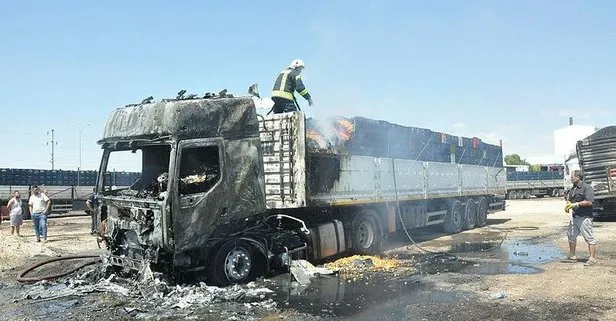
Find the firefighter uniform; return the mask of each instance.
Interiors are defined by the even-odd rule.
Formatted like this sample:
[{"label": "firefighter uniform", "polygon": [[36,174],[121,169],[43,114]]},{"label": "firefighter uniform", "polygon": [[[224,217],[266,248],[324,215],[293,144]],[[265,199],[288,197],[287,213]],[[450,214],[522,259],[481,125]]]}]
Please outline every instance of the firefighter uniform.
[{"label": "firefighter uniform", "polygon": [[281,113],[295,111],[297,110],[297,104],[293,93],[296,91],[309,102],[309,105],[312,105],[312,99],[301,79],[301,72],[304,66],[302,61],[298,59],[295,59],[288,68],[282,71],[278,76],[273,87],[271,98],[274,102],[273,111],[275,113]]}]

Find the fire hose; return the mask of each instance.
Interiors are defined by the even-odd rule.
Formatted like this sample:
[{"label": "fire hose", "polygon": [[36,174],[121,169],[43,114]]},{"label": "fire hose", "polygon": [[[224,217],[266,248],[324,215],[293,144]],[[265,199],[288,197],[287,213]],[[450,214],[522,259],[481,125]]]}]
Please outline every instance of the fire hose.
[{"label": "fire hose", "polygon": [[[40,281],[45,280],[50,280],[65,276],[83,268],[84,267],[101,262],[101,257],[98,255],[74,255],[72,256],[68,256],[50,259],[32,265],[26,268],[19,273],[17,277],[17,281],[25,283],[31,283]],[[66,260],[70,260],[72,259],[91,259],[84,262],[69,270],[50,275],[46,275],[35,277],[26,277],[25,275],[37,268],[47,264],[59,261]]]}]

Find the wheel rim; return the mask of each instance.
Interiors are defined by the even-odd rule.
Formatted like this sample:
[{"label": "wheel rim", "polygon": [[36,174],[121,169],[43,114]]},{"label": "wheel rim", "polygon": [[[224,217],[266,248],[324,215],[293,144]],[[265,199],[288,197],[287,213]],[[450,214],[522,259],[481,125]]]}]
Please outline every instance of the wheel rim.
[{"label": "wheel rim", "polygon": [[236,281],[244,279],[250,274],[251,268],[251,260],[250,256],[247,251],[243,248],[233,248],[227,255],[225,261],[225,265],[224,269],[225,275],[229,281]]},{"label": "wheel rim", "polygon": [[358,241],[359,245],[363,248],[368,248],[373,244],[374,240],[374,227],[371,223],[367,221],[364,221],[359,224],[358,231]]},{"label": "wheel rim", "polygon": [[475,204],[472,202],[470,202],[466,204],[467,211],[468,225],[470,226],[474,226],[476,222],[476,217]]},{"label": "wheel rim", "polygon": [[458,226],[461,224],[461,213],[460,209],[458,205],[456,205],[454,210],[452,214],[452,218],[455,225]]}]

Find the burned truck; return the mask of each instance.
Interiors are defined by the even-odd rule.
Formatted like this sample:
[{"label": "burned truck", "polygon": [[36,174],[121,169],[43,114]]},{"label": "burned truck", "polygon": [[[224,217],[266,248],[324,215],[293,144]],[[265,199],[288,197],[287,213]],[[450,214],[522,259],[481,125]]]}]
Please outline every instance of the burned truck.
[{"label": "burned truck", "polygon": [[[199,277],[212,284],[244,283],[267,273],[287,269],[292,259],[301,258],[316,262],[346,252],[377,253],[388,236],[398,231],[440,224],[446,232],[453,233],[486,225],[487,212],[503,210],[506,179],[500,147],[491,145],[493,152],[480,151],[479,141],[464,140],[431,131],[361,118],[334,118],[323,121],[308,120],[301,111],[263,116],[257,113],[254,97],[174,99],[131,105],[114,110],[107,121],[100,144],[103,150],[97,186],[101,209],[106,221],[103,233],[111,264],[124,272],[142,271],[146,268],[163,272],[180,280]],[[104,173],[127,163],[132,157],[141,170],[141,177],[128,188],[115,188]],[[473,151],[462,152],[464,143]]]}]

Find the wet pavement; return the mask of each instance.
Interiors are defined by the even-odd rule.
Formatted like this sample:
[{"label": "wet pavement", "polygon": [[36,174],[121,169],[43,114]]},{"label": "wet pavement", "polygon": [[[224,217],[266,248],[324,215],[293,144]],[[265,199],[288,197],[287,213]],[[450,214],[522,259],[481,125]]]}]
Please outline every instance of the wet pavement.
[{"label": "wet pavement", "polygon": [[[17,303],[23,305],[37,306],[35,317],[52,316],[70,316],[80,310],[91,308],[106,311],[107,305],[113,307],[113,313],[104,312],[111,319],[121,316],[147,319],[159,317],[174,318],[205,317],[212,320],[257,319],[258,312],[295,310],[301,320],[315,317],[323,319],[386,320],[413,319],[409,314],[410,308],[424,304],[468,304],[473,302],[475,294],[461,291],[453,287],[441,287],[435,277],[461,276],[465,282],[471,282],[482,275],[542,273],[541,265],[562,258],[564,253],[552,243],[536,239],[499,239],[492,236],[488,238],[479,237],[445,241],[449,248],[447,253],[410,253],[411,246],[389,252],[389,256],[397,258],[401,267],[392,272],[368,272],[357,275],[316,276],[309,285],[301,285],[291,279],[288,273],[269,279],[262,279],[247,287],[230,287],[225,290],[203,285],[188,287],[169,287],[164,295],[148,302],[134,296],[128,297],[115,293],[96,293],[96,286],[89,292],[54,298],[43,293],[63,293],[76,285],[65,282],[34,285],[13,285],[1,291],[6,295],[12,294]],[[106,306],[90,307],[85,303],[100,295],[107,297]],[[23,311],[23,307],[12,306],[8,311]]]}]

